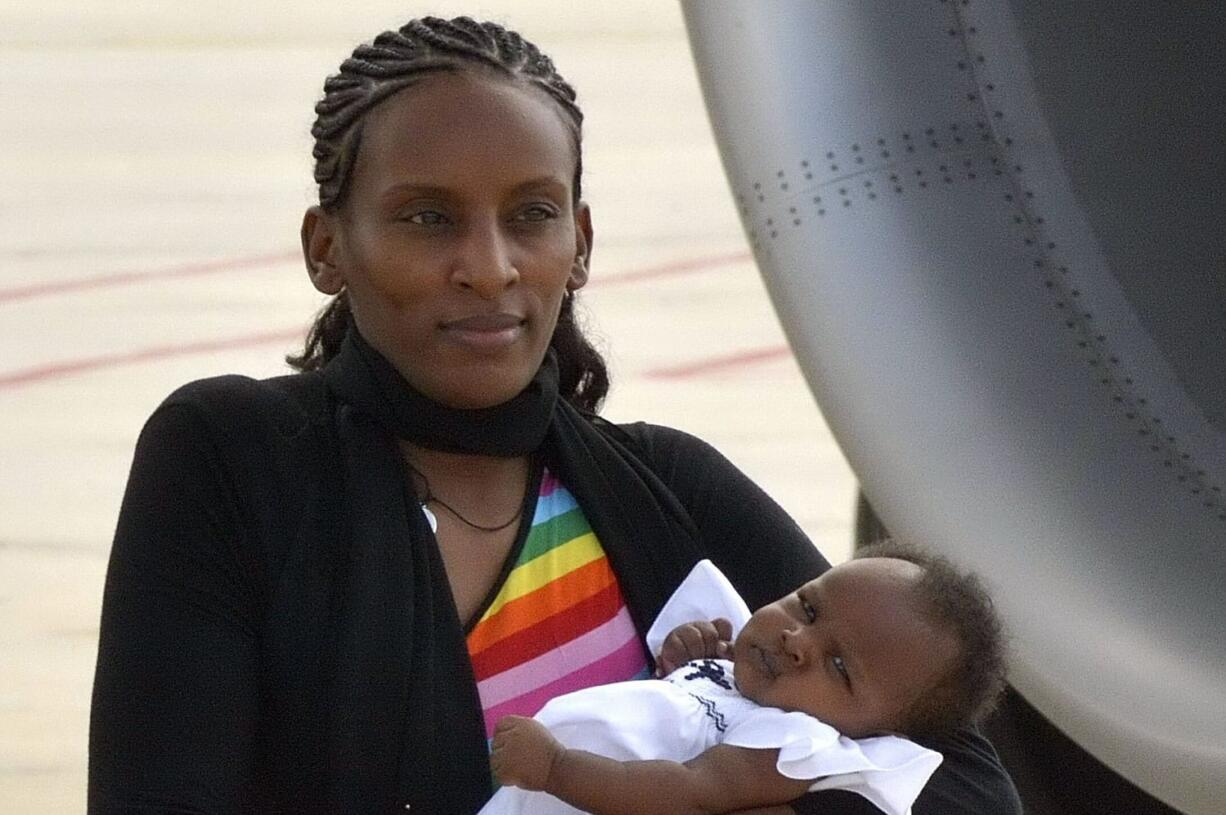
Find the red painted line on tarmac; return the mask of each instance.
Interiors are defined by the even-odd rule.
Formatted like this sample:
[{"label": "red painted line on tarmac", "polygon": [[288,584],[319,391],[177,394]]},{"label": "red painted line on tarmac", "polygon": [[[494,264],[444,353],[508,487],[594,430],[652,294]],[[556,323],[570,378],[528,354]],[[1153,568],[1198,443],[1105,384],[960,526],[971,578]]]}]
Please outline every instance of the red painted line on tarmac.
[{"label": "red painted line on tarmac", "polygon": [[746,251],[677,261],[610,276],[595,275],[591,279],[589,286],[616,285],[639,282],[645,280],[709,270],[723,266],[752,262],[752,254]]},{"label": "red painted line on tarmac", "polygon": [[658,379],[684,379],[713,374],[732,369],[769,362],[790,357],[792,353],[790,347],[784,345],[738,352],[734,354],[695,361],[681,365],[649,370],[644,375],[649,378]]},{"label": "red painted line on tarmac", "polygon": [[144,271],[126,272],[117,272],[66,280],[54,281],[0,289],[0,303],[78,292],[85,290],[132,284],[155,280],[176,279],[269,266],[301,258],[301,253],[286,253],[233,258],[207,262],[180,265]]},{"label": "red painted line on tarmac", "polygon": [[[71,293],[85,290],[133,284],[147,281],[177,279],[268,266],[300,260],[300,251],[282,253],[225,259],[216,261],[188,264],[137,272],[117,272],[73,279],[26,285],[0,289],[0,303]],[[707,270],[727,265],[751,262],[752,256],[749,252],[741,251],[735,253],[678,261],[611,276],[594,276],[590,285],[598,286],[627,284],[649,279]]]},{"label": "red painted line on tarmac", "polygon": [[[63,361],[9,372],[0,372],[0,389],[9,389],[97,370],[181,356],[298,340],[305,336],[305,328],[294,328],[209,341],[162,346]],[[287,261],[299,257],[296,252],[188,265],[144,272],[121,273],[0,290],[0,302],[134,283],[147,280],[180,278],[268,265]],[[728,265],[750,262],[753,257],[747,252],[741,252],[677,261],[610,276],[593,278],[593,285],[616,285],[703,271]],[[688,375],[662,370],[647,375],[665,378]],[[730,363],[715,362],[716,367],[725,367]]]},{"label": "red painted line on tarmac", "polygon": [[210,341],[153,347],[139,350],[66,361],[0,374],[0,389],[13,388],[96,370],[187,355],[237,349],[300,339],[304,336],[304,329],[298,328],[291,331],[285,330],[255,334]]}]

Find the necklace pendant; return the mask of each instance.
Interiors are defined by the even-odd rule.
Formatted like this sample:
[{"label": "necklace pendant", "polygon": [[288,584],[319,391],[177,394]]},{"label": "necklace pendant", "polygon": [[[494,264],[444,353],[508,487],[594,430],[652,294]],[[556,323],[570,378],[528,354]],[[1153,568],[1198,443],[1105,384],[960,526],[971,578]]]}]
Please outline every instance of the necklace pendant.
[{"label": "necklace pendant", "polygon": [[436,516],[430,508],[424,503],[419,506],[428,523],[432,533],[437,534],[438,528],[438,521]]}]

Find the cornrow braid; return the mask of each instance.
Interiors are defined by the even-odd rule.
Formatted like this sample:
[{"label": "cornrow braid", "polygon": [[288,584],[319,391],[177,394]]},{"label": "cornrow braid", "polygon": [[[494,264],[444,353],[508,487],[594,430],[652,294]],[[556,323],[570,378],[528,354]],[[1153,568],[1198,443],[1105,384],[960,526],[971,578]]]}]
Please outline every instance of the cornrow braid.
[{"label": "cornrow braid", "polygon": [[[551,59],[519,34],[496,24],[460,17],[449,20],[427,17],[410,21],[398,30],[382,32],[372,42],[359,45],[336,73],[324,82],[324,96],[315,106],[316,119],[310,131],[313,137],[314,178],[318,186],[320,208],[333,213],[344,204],[362,141],[362,127],[368,113],[380,103],[432,73],[483,69],[526,83],[550,96],[560,111],[571,133],[575,163],[572,187],[576,206],[581,198],[581,137],[583,118],[573,87],[559,74]],[[574,317],[573,297],[568,293],[551,344],[558,355],[564,396],[580,407],[594,412],[607,394],[610,381],[604,360],[583,334]],[[300,371],[320,369],[337,353],[352,320],[348,299],[342,292],[318,314],[307,336],[302,353],[285,358],[291,366]]]},{"label": "cornrow braid", "polygon": [[432,72],[461,70],[480,65],[511,78],[522,78],[551,97],[570,122],[577,159],[574,192],[577,201],[580,195],[579,143],[583,116],[577,105],[575,90],[560,76],[550,58],[518,34],[493,23],[478,22],[464,16],[451,20],[428,17],[411,21],[398,30],[383,32],[372,43],[359,45],[335,75],[326,79],[323,98],[315,107],[317,117],[311,131],[315,141],[313,152],[321,208],[332,212],[342,204],[361,138],[361,121],[374,106]]}]

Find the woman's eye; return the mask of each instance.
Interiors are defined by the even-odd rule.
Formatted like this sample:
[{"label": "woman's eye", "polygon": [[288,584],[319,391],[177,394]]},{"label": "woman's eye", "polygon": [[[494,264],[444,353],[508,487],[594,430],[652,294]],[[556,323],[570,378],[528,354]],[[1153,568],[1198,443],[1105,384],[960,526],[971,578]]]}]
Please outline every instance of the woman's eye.
[{"label": "woman's eye", "polygon": [[830,658],[835,669],[840,675],[846,685],[850,686],[850,677],[844,661],[842,657],[836,655]]},{"label": "woman's eye", "polygon": [[405,217],[406,221],[419,225],[428,226],[438,226],[446,223],[447,219],[445,215],[437,211],[429,210],[412,212]]},{"label": "woman's eye", "polygon": [[555,218],[558,214],[557,210],[553,207],[541,204],[534,204],[524,208],[517,214],[516,219],[521,221],[530,222],[542,222]]}]

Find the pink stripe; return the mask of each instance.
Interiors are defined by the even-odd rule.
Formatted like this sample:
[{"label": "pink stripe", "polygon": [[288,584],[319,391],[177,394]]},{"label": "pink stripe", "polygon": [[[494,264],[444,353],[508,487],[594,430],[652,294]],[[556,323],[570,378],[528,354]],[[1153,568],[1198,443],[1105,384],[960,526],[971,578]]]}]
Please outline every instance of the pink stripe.
[{"label": "pink stripe", "polygon": [[0,303],[24,299],[77,292],[85,290],[137,283],[160,279],[174,279],[267,266],[301,259],[301,252],[297,252],[225,259],[217,261],[189,264],[139,272],[119,272],[65,280],[24,285],[0,290]]},{"label": "pink stripe", "polygon": [[645,665],[644,651],[636,636],[604,658],[550,684],[485,710],[486,736],[492,736],[495,725],[504,716],[510,714],[530,716],[539,711],[547,701],[562,694],[599,684],[630,678]]},{"label": "pink stripe", "polygon": [[681,379],[716,373],[725,370],[743,367],[747,365],[773,361],[789,357],[793,354],[789,346],[779,346],[745,351],[730,355],[691,362],[683,365],[649,370],[644,375],[650,378],[667,379]]},{"label": "pink stripe", "polygon": [[523,693],[526,688],[540,687],[560,679],[573,670],[574,666],[594,663],[609,653],[608,646],[610,642],[621,642],[637,636],[627,609],[623,606],[615,616],[593,629],[534,658],[479,682],[478,688],[483,707],[489,708],[498,705]]},{"label": "pink stripe", "polygon": [[540,490],[540,496],[547,497],[553,494],[556,489],[560,486],[560,482],[553,473],[546,469],[543,474]]}]

